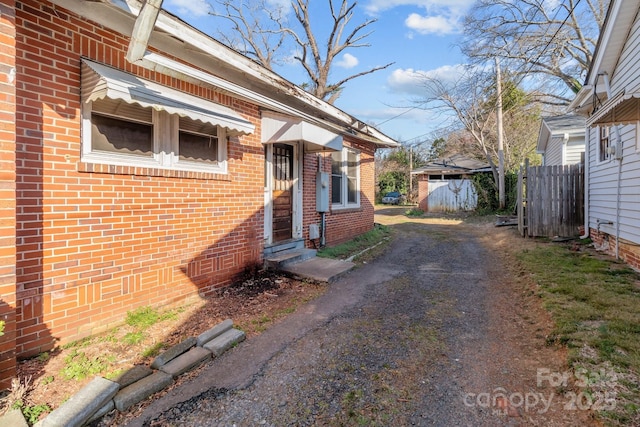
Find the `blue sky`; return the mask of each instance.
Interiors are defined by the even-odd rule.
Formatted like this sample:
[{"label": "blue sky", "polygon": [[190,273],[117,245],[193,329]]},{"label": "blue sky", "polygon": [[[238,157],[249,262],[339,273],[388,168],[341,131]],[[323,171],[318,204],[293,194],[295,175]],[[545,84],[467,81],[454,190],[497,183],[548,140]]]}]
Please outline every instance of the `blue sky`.
[{"label": "blue sky", "polygon": [[[416,138],[431,140],[430,134],[440,126],[442,120],[431,116],[424,110],[407,108],[421,91],[416,76],[424,73],[446,77],[455,74],[456,67],[464,60],[456,44],[461,29],[462,19],[474,0],[359,0],[351,26],[375,17],[377,21],[368,28],[374,32],[365,40],[371,46],[347,50],[338,58],[332,76],[334,81],[371,68],[393,62],[389,68],[349,81],[341,96],[336,102],[336,106],[366,122],[374,124],[387,135],[402,141],[410,141]],[[208,14],[211,7],[207,0],[164,0],[163,7],[200,30],[215,37],[220,22]],[[318,31],[329,24],[321,20],[329,16],[326,0],[312,0],[311,5],[311,26]],[[292,63],[276,67],[275,71],[296,84],[302,84],[305,79],[299,65]],[[289,4],[289,0],[267,0],[275,4]]]}]

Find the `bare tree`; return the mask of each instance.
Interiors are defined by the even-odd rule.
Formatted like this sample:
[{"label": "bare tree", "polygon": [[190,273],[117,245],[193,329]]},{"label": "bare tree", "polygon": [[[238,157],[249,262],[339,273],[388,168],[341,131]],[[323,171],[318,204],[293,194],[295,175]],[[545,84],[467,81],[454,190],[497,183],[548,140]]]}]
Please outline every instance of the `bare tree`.
[{"label": "bare tree", "polygon": [[[496,185],[498,184],[498,172],[496,162],[498,158],[496,115],[497,100],[496,95],[495,76],[492,72],[469,66],[457,79],[445,79],[424,75],[422,83],[427,95],[418,101],[421,108],[444,114],[449,114],[452,120],[443,152],[448,154],[459,153],[485,159],[491,167]],[[532,102],[531,95],[518,87],[513,75],[505,73],[503,85],[504,131],[505,170],[514,170],[525,158],[534,156],[540,117],[539,104]]]},{"label": "bare tree", "polygon": [[254,58],[267,68],[272,69],[273,65],[287,44],[287,38],[291,37],[296,47],[294,58],[304,69],[309,80],[302,85],[307,91],[330,103],[334,103],[339,96],[344,85],[354,79],[389,67],[393,62],[353,74],[334,82],[329,81],[336,57],[348,49],[371,46],[364,40],[371,34],[370,27],[378,20],[368,19],[358,24],[351,25],[357,2],[350,4],[348,0],[341,0],[338,8],[334,4],[335,0],[327,0],[331,17],[328,38],[322,44],[313,28],[309,7],[310,0],[291,0],[291,8],[298,31],[288,22],[285,8],[275,8],[266,0],[253,1],[243,0],[215,0],[224,9],[224,13],[213,12],[215,16],[229,20],[238,39],[233,39],[227,36],[222,37],[223,42]]},{"label": "bare tree", "polygon": [[566,0],[559,2],[544,0],[479,0],[465,19],[464,40],[462,44],[463,52],[471,58],[483,63],[497,57],[512,70],[517,70],[530,77],[537,77],[544,80],[544,89],[545,102],[551,105],[566,105],[579,89],[589,67],[608,5],[609,0]]},{"label": "bare tree", "polygon": [[498,171],[494,160],[498,154],[493,150],[490,143],[492,136],[495,140],[495,135],[493,127],[495,123],[495,110],[487,109],[487,90],[491,87],[493,75],[470,67],[457,78],[447,80],[438,78],[425,74],[422,78],[422,82],[426,95],[421,99],[417,101],[422,108],[441,114],[449,115],[453,114],[453,123],[450,128],[450,133],[459,133],[461,124],[465,132],[471,137],[470,141],[474,144],[476,153],[480,153],[484,157],[491,167],[496,185],[498,181]]},{"label": "bare tree", "polygon": [[272,70],[274,65],[281,62],[282,49],[286,44],[287,37],[291,34],[291,30],[287,27],[286,11],[284,7],[271,4],[266,0],[215,0],[222,9],[212,8],[210,15],[227,20],[231,25],[233,32],[218,31],[218,38],[225,44],[245,55],[255,59],[268,69]]}]

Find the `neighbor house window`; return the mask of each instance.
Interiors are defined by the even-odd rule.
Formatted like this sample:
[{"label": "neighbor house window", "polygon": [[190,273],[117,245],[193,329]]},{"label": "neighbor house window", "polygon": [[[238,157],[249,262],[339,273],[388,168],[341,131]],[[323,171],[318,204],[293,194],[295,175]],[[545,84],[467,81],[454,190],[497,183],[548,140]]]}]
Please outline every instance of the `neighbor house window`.
[{"label": "neighbor house window", "polygon": [[603,126],[599,128],[599,159],[601,162],[609,160],[611,157],[610,149],[611,145],[610,131],[610,127]]},{"label": "neighbor house window", "polygon": [[359,153],[354,150],[348,148],[344,148],[340,151],[331,153],[332,160],[331,177],[332,201],[332,207],[336,208],[359,207],[360,203],[359,194],[359,174],[360,164]]},{"label": "neighbor house window", "polygon": [[226,172],[226,147],[223,129],[209,123],[205,123],[164,111],[158,111],[122,101],[106,98],[84,103],[83,161],[131,166],[156,167],[183,170],[195,170],[222,173]]}]

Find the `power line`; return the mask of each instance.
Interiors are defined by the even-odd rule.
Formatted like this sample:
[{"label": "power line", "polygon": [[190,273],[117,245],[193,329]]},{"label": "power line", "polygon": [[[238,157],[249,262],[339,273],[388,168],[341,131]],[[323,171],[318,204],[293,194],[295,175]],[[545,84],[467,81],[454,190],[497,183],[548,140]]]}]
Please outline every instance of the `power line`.
[{"label": "power line", "polygon": [[403,115],[408,113],[413,110],[419,108],[416,106],[414,106],[397,115],[380,122],[375,125],[376,127],[386,123],[397,118],[402,116]]}]

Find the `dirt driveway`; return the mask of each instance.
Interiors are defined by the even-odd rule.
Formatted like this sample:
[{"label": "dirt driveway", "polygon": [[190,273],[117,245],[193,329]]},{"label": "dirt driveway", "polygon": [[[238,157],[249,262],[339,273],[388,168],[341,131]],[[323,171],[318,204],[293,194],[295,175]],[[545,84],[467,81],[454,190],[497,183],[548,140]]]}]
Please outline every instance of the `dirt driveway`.
[{"label": "dirt driveway", "polygon": [[403,207],[380,210],[375,221],[392,226],[395,235],[382,256],[361,266],[330,286],[328,292],[264,332],[222,355],[196,379],[177,388],[148,406],[129,426],[255,426],[352,425],[409,426],[512,426],[529,425],[552,426],[595,425],[588,412],[572,410],[566,397],[548,383],[553,376],[567,371],[563,351],[544,345],[549,325],[547,317],[530,291],[525,272],[521,272],[507,253],[518,242],[511,229],[495,228],[485,222],[472,223],[440,218],[406,218]]}]

